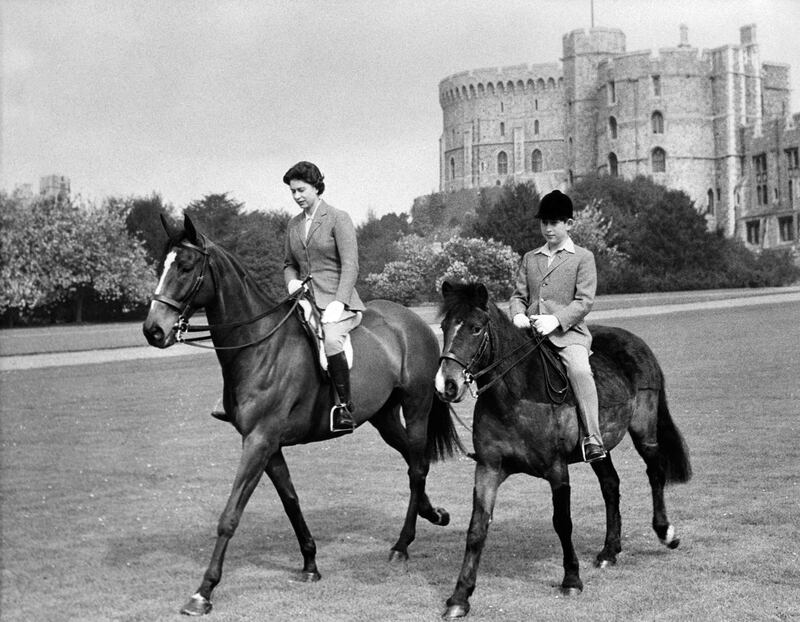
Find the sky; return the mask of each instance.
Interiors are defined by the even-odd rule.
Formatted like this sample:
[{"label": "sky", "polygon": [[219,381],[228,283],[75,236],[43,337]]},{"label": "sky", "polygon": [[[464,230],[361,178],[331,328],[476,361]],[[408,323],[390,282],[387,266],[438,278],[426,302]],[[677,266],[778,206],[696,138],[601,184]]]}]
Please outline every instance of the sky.
[{"label": "sky", "polygon": [[[356,223],[391,212],[409,213],[415,197],[438,191],[442,114],[438,99],[438,83],[451,74],[470,69],[559,61],[563,34],[592,26],[591,0],[175,0],[0,0],[2,27],[2,143],[0,147],[0,187],[8,191],[29,182],[37,192],[40,177],[53,173],[70,177],[73,193],[96,203],[109,196],[148,196],[155,192],[178,210],[207,194],[226,192],[248,209],[297,210],[281,177],[297,160],[313,160],[326,175],[326,200],[350,213]],[[791,65],[792,112],[800,113],[800,0],[594,0],[594,26],[620,28],[626,34],[628,52],[678,45],[680,24],[688,25],[689,43],[700,50],[739,43],[739,26],[756,23],[761,59]]]}]

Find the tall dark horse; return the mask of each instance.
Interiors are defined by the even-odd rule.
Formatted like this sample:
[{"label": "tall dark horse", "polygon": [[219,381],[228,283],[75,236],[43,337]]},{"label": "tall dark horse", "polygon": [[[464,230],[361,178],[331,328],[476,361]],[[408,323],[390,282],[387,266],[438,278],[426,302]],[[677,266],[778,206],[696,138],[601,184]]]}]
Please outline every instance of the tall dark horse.
[{"label": "tall dark horse", "polygon": [[[442,286],[444,347],[435,386],[445,401],[460,402],[472,377],[477,378],[478,394],[474,412],[473,439],[476,462],[473,508],[464,559],[454,592],[448,601],[444,618],[460,618],[469,612],[469,598],[475,587],[477,570],[500,484],[511,474],[524,473],[546,479],[552,488],[553,524],[563,547],[564,578],[561,587],[563,594],[575,594],[582,590],[578,560],[571,540],[572,528],[568,464],[582,460],[578,422],[571,393],[558,405],[554,375],[544,364],[528,331],[517,329],[489,298],[483,284],[452,285],[445,282]],[[653,352],[640,338],[620,328],[592,326],[593,354],[590,358],[599,394],[601,431],[609,457],[591,464],[600,483],[606,509],[606,540],[595,561],[598,566],[613,565],[620,550],[619,478],[613,465],[610,450],[621,441],[627,430],[646,465],[653,498],[653,527],[661,542],[672,549],[680,544],[666,514],[663,493],[666,482],[687,482],[692,475],[686,447],[668,411],[662,372]]]},{"label": "tall dark horse", "polygon": [[[224,381],[223,405],[242,438],[242,455],[230,496],[218,522],[216,545],[199,588],[183,608],[182,613],[201,614],[210,612],[212,591],[220,581],[224,555],[248,501],[263,472],[271,478],[297,536],[304,562],[298,578],[308,581],[319,580],[315,542],[304,519],[281,447],[330,439],[329,412],[332,405],[330,385],[298,317],[291,298],[276,304],[263,294],[237,260],[225,250],[197,233],[188,216],[181,229],[164,222],[169,238],[164,269],[142,330],[150,344],[163,349],[176,343],[176,323],[185,321],[197,308],[205,308]],[[436,398],[433,384],[439,357],[439,344],[433,331],[414,312],[386,300],[369,304],[360,327],[351,333],[355,355],[352,373],[352,391],[357,425],[369,420],[388,444],[402,454],[409,466],[410,498],[407,513],[398,539],[391,550],[390,560],[407,560],[407,548],[415,537],[417,514],[437,525],[447,525],[450,517],[444,509],[433,507],[424,490],[430,462],[452,454],[459,444],[447,405]]]}]

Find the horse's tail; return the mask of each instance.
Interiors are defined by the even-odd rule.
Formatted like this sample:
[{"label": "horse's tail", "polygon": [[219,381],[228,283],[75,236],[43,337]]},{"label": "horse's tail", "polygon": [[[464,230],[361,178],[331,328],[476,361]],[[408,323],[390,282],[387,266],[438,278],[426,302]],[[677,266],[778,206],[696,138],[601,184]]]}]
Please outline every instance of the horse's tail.
[{"label": "horse's tail", "polygon": [[429,461],[436,462],[453,456],[457,452],[466,453],[464,448],[459,438],[450,413],[449,405],[435,396],[434,397],[428,419],[427,444],[426,453]]},{"label": "horse's tail", "polygon": [[662,384],[659,396],[657,419],[657,441],[659,449],[658,453],[665,475],[666,483],[681,483],[688,482],[692,475],[692,471],[687,447],[682,435],[674,423],[667,404],[665,391]]}]

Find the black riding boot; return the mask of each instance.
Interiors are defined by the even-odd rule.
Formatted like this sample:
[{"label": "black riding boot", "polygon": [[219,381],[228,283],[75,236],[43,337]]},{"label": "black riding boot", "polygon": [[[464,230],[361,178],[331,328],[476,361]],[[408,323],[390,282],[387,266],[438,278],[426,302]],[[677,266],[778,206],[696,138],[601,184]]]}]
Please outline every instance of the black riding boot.
[{"label": "black riding boot", "polygon": [[355,426],[352,416],[353,405],[350,399],[350,373],[345,353],[341,352],[328,357],[328,372],[334,386],[338,399],[337,403],[331,410],[330,428],[332,432],[352,432]]}]

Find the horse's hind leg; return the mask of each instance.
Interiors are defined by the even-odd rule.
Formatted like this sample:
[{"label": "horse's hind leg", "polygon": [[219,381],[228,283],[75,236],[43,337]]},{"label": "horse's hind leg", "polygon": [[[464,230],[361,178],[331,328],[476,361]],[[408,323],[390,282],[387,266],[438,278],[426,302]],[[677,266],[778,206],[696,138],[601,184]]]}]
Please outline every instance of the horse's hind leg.
[{"label": "horse's hind leg", "polygon": [[651,489],[653,508],[652,526],[661,543],[671,549],[678,548],[680,540],[675,534],[675,529],[668,520],[664,498],[664,490],[666,482],[666,473],[663,462],[662,451],[657,439],[657,422],[659,403],[659,396],[657,391],[640,391],[637,397],[637,412],[629,430],[636,449],[646,464],[646,471]]},{"label": "horse's hind leg", "polygon": [[[422,516],[434,524],[445,525],[449,523],[449,514],[443,509],[433,507],[425,491],[426,480],[429,469],[429,464],[425,454],[426,443],[425,430],[426,421],[419,422],[410,414],[406,421],[407,428],[402,425],[399,414],[399,404],[389,402],[375,415],[369,419],[386,443],[398,451],[403,457],[408,465],[410,493],[408,508],[402,529],[397,541],[391,549],[390,560],[408,560],[408,547],[415,538],[416,532],[416,515]],[[420,427],[423,432],[420,439]]]},{"label": "horse's hind leg", "polygon": [[621,518],[619,508],[619,477],[613,464],[610,451],[605,459],[592,462],[591,465],[599,481],[606,509],[606,535],[603,549],[598,554],[595,562],[596,566],[602,568],[616,563],[616,556],[621,550]]},{"label": "horse's hind leg", "polygon": [[304,565],[299,577],[301,581],[318,581],[321,577],[316,565],[316,544],[304,519],[285,459],[280,450],[272,456],[265,469],[277,491],[297,537],[304,560]]},{"label": "horse's hind leg", "polygon": [[552,524],[562,544],[564,577],[561,586],[561,592],[565,595],[574,595],[580,593],[583,587],[579,572],[579,563],[572,540],[572,533],[573,525],[571,517],[571,489],[567,464],[564,462],[555,466],[551,473],[546,476],[551,487],[553,508]]}]

